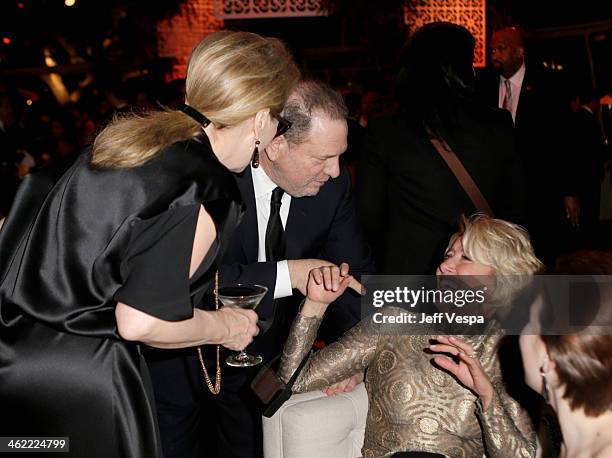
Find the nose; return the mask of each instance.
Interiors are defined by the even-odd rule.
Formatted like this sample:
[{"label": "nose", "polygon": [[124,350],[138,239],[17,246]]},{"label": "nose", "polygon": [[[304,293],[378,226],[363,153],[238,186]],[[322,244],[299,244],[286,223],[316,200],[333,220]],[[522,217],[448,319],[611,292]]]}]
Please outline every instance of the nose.
[{"label": "nose", "polygon": [[454,258],[448,258],[441,263],[439,267],[441,274],[446,275],[450,275],[454,273],[455,271],[455,264],[456,264],[453,259]]},{"label": "nose", "polygon": [[336,178],[338,177],[340,173],[339,158],[335,157],[335,158],[330,159],[330,162],[326,168],[325,173],[331,177],[332,178]]}]

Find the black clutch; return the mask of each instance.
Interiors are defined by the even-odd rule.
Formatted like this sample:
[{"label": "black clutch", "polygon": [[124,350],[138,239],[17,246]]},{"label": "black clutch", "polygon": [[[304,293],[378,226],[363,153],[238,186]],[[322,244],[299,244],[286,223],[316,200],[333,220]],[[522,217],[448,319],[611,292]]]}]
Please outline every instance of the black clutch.
[{"label": "black clutch", "polygon": [[292,392],[292,388],[299,374],[310,356],[310,352],[305,355],[296,370],[287,383],[283,382],[272,368],[273,364],[282,356],[280,355],[264,365],[251,383],[251,388],[265,407],[262,415],[268,418],[273,416],[276,412],[291,396]]}]

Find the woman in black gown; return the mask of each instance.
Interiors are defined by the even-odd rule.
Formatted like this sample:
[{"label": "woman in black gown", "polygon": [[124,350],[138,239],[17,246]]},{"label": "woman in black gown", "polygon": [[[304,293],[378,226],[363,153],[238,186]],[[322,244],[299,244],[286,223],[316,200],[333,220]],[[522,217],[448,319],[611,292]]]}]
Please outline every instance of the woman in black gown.
[{"label": "woman in black gown", "polygon": [[242,204],[231,171],[240,171],[249,163],[255,147],[263,148],[283,125],[278,115],[299,73],[282,42],[243,32],[220,32],[208,36],[192,51],[186,81],[186,104],[181,111],[163,110],[114,120],[69,167],[27,177],[0,232],[0,436],[67,436],[70,440],[70,457],[158,457],[161,452],[150,385],[138,342],[161,348],[176,348],[219,343],[233,349],[245,348],[257,331],[254,311],[226,308],[211,312],[192,308],[214,282],[217,261],[242,214]]}]

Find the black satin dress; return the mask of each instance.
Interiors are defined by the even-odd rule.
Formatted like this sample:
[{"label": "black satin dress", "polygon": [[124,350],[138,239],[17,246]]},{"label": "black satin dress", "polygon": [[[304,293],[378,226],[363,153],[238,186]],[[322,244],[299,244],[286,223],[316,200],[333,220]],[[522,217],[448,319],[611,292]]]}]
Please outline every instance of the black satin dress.
[{"label": "black satin dress", "polygon": [[[90,168],[91,152],[86,150],[69,168],[51,170],[26,178],[0,233],[0,436],[69,436],[70,456],[91,458],[130,457],[152,458],[162,456],[150,383],[138,344],[121,340],[116,329],[115,306],[120,301],[163,320],[178,321],[193,317],[193,307],[211,286],[225,241],[239,222],[243,209],[233,176],[217,160],[206,137],[173,144],[144,166],[117,170]],[[193,277],[188,279],[193,240],[200,203],[204,206],[217,225],[217,239]]]}]

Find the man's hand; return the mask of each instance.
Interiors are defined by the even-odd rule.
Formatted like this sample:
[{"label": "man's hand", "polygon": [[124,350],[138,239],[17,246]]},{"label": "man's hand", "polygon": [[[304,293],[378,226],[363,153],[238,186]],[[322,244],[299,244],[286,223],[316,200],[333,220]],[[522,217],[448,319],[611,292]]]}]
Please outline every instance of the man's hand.
[{"label": "man's hand", "polygon": [[574,196],[564,196],[563,199],[564,208],[566,213],[566,217],[570,220],[572,226],[576,227],[580,225],[580,202],[578,198]]},{"label": "man's hand", "polygon": [[[314,269],[325,266],[336,267],[335,263],[319,259],[302,259],[298,260],[287,260],[292,288],[299,290],[302,295],[307,296],[308,291],[307,288],[310,272]],[[352,278],[349,287],[354,290],[359,294],[364,295],[365,291],[360,283],[356,279]]]},{"label": "man's hand", "polygon": [[332,385],[325,390],[324,391],[326,395],[331,396],[350,392],[360,383],[364,380],[364,372],[359,372],[348,378]]},{"label": "man's hand", "polygon": [[325,266],[336,266],[333,263],[319,259],[300,259],[298,260],[287,260],[292,289],[293,288],[299,290],[302,295],[307,296],[307,285],[310,271],[317,268]]},{"label": "man's hand", "polygon": [[364,295],[364,287],[353,276],[349,274],[349,265],[343,262],[340,267],[334,266],[325,266],[314,269],[310,271],[307,287],[307,294],[300,313],[305,316],[310,317],[316,316],[319,317],[323,316],[328,306],[344,293],[348,287],[359,293]]}]

